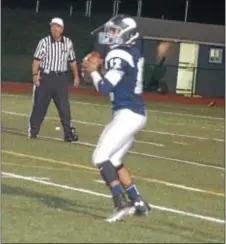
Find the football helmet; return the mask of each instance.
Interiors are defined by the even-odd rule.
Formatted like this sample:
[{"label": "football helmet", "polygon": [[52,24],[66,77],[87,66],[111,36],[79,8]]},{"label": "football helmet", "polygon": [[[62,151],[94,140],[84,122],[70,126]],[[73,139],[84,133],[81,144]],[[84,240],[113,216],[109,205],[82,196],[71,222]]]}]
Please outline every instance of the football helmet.
[{"label": "football helmet", "polygon": [[124,45],[122,46],[134,45],[139,37],[140,35],[138,31],[137,30],[137,25],[136,21],[132,18],[125,15],[118,15],[113,17],[104,24],[92,32],[90,33],[93,35],[97,35],[98,40],[99,44],[103,45],[107,45],[112,47],[119,46]]}]

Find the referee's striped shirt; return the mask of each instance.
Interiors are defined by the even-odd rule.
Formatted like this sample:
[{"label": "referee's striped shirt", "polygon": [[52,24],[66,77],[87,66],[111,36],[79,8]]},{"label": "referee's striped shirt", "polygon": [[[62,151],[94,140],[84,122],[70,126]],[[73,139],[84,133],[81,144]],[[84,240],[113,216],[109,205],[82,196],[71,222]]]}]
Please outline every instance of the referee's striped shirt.
[{"label": "referee's striped shirt", "polygon": [[57,41],[49,35],[40,40],[34,53],[34,57],[33,58],[40,61],[40,68],[46,70],[46,71],[61,72],[66,72],[68,69],[68,62],[71,62],[76,61],[76,57],[72,41],[67,37],[63,36],[61,41]]}]

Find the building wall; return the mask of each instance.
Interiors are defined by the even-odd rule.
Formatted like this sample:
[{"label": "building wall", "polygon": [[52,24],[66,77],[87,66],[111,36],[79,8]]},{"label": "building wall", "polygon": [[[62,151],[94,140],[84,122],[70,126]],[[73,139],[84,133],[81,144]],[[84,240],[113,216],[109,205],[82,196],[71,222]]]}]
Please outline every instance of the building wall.
[{"label": "building wall", "polygon": [[[222,64],[215,64],[209,63],[209,51],[212,46],[204,45],[200,45],[199,52],[197,72],[195,86],[195,95],[200,95],[204,97],[225,97],[225,48],[219,47],[224,49],[223,56],[223,60]],[[166,60],[164,65],[166,66],[167,70],[165,75],[162,80],[166,82],[168,86],[168,93],[175,93],[177,84],[177,76],[179,64],[180,43],[174,43],[173,48],[171,53]],[[144,45],[143,49],[144,51],[144,55],[147,64],[152,65],[157,64],[157,51],[158,41],[154,40],[144,40]]]},{"label": "building wall", "polygon": [[211,47],[214,48],[213,46],[204,45],[200,45],[199,52],[198,64],[197,75],[197,79],[195,88],[195,93],[204,97],[225,97],[225,48],[222,49],[224,49],[223,56],[223,60],[222,64],[215,64],[209,63],[209,52]]},{"label": "building wall", "polygon": [[[209,54],[210,46],[206,45],[200,45],[199,52],[197,72],[196,78],[195,89],[195,95],[200,95],[204,97],[225,97],[225,67],[224,56],[222,64],[213,64],[209,63]],[[178,69],[179,65],[179,61],[180,43],[173,43],[172,49],[164,64],[166,68],[166,73],[162,80],[167,83],[168,89],[168,93],[176,93],[177,79]],[[157,54],[157,48],[160,42],[156,40],[147,40],[147,39],[142,42],[138,42],[137,46],[143,53],[147,65],[152,66],[158,63]],[[100,51],[100,47],[105,54],[106,50],[102,45],[102,47],[98,46]],[[146,78],[149,79],[148,75]],[[147,81],[145,79],[145,84]]]}]

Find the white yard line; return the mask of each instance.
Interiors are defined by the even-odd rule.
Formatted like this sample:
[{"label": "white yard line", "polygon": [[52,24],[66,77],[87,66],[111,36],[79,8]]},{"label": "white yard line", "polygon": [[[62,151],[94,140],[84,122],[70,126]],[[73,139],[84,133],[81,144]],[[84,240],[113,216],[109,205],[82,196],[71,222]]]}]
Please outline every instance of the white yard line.
[{"label": "white yard line", "polygon": [[[204,119],[216,120],[220,120],[224,121],[224,118],[211,116],[199,115],[187,113],[172,112],[166,111],[157,110],[147,109],[148,112],[157,113],[167,114],[174,115],[189,117],[194,117]],[[110,106],[108,105],[95,103],[83,102],[75,101],[71,100],[70,103],[80,104],[84,105],[95,106],[102,107],[106,107],[110,108]],[[29,98],[29,96],[20,95],[12,94],[2,94],[3,97],[18,97]]]},{"label": "white yard line", "polygon": [[93,181],[101,184],[105,184],[106,183],[102,180],[93,180]]},{"label": "white yard line", "polygon": [[[183,116],[188,117],[192,117],[204,119],[221,120],[222,120],[223,122],[224,118],[218,117],[209,116],[199,115],[187,113],[171,112],[167,111],[155,110],[151,109],[147,109],[148,112],[155,113],[159,113],[173,115]],[[109,107],[110,109],[110,106],[108,105],[94,103],[82,102],[76,101],[72,101],[70,102],[84,105],[96,106],[101,107],[99,106],[105,107]]]},{"label": "white yard line", "polygon": [[212,125],[204,125],[206,126],[201,126],[202,129],[206,129],[211,130],[224,132],[224,126],[221,126],[219,125],[218,124],[217,129],[215,125],[210,126]]},{"label": "white yard line", "polygon": [[[28,176],[26,177],[32,179],[36,180],[49,181],[50,179],[51,178],[45,177],[40,177],[32,176]],[[4,179],[11,179],[16,178],[10,175],[8,175],[1,173],[1,178]]]},{"label": "white yard line", "polygon": [[176,141],[171,141],[175,144],[187,146],[190,144],[182,142]]},{"label": "white yard line", "polygon": [[28,176],[32,179],[41,180],[48,181],[51,179],[47,177],[40,177],[32,176]]},{"label": "white yard line", "polygon": [[[220,196],[224,197],[224,193],[219,193],[211,191],[209,191],[197,188],[187,186],[179,184],[176,184],[159,180],[154,179],[150,178],[146,178],[137,176],[136,179],[147,180],[145,181],[154,183],[158,184],[161,184],[169,187],[178,188],[183,190],[197,192],[202,193],[206,193],[211,194],[216,196]],[[105,184],[106,183],[102,180],[93,180],[93,181],[101,184]]]},{"label": "white yard line", "polygon": [[165,147],[165,145],[164,144],[156,143],[151,142],[147,141],[135,140],[136,143],[144,144],[148,145],[152,145],[160,147]]},{"label": "white yard line", "polygon": [[[158,143],[154,143],[149,141],[135,140],[136,143],[145,144],[147,144],[159,147],[163,147],[166,145]],[[83,124],[94,126],[106,126],[103,124],[95,123],[82,121],[76,120],[77,121],[73,120],[71,121],[73,122]],[[21,113],[12,112],[8,111],[2,111],[2,113],[3,113],[16,116],[28,117],[29,115]],[[45,117],[45,119],[47,119],[59,121],[59,119],[55,117]]]},{"label": "white yard line", "polygon": [[[192,191],[197,192],[218,196],[224,197],[224,193],[222,192],[217,192],[215,191],[202,189],[174,183],[162,180],[145,177],[134,175],[133,176],[134,178],[142,181],[147,182],[163,185],[169,187],[182,189],[188,191]],[[86,166],[79,164],[74,164],[64,161],[60,161],[49,158],[40,157],[32,155],[19,153],[12,151],[1,150],[3,151],[1,152],[7,154],[12,155],[18,157],[23,157],[38,161],[42,161],[46,163],[60,164],[66,166],[64,165],[71,167],[81,168],[81,167],[88,172],[90,172],[94,173],[94,170],[96,171],[95,174],[99,172],[92,167]],[[31,168],[47,169],[54,170],[62,170],[62,168],[52,168],[44,166],[36,165],[18,164],[12,163],[2,162],[2,164],[14,166],[17,166]],[[101,180],[93,180],[96,182],[101,183],[105,183]],[[66,170],[65,167],[64,170]],[[223,176],[223,174],[220,175]]]},{"label": "white yard line", "polygon": [[[163,185],[169,187],[181,189],[187,191],[199,192],[216,196],[224,197],[226,195],[222,192],[217,192],[215,191],[202,189],[188,186],[174,183],[162,180],[145,177],[134,175],[133,174],[134,179],[137,179],[146,182]],[[3,150],[2,153],[7,153],[11,155],[28,158],[31,159],[38,161],[42,161],[55,164],[61,164],[65,166],[80,168],[81,166],[87,172],[94,173],[94,168],[87,166],[86,166],[79,164],[73,164],[68,162],[55,160],[50,158],[45,158],[27,154],[23,154],[12,151],[7,151]],[[44,166],[36,165],[19,164],[3,162],[1,163],[5,165],[18,166],[28,168],[46,169],[49,170],[64,170],[66,171],[70,169],[63,168],[56,168]],[[98,183],[105,184],[105,182],[101,180],[93,180],[93,181]],[[99,173],[95,169],[95,173]],[[221,176],[225,176],[222,173]]]},{"label": "white yard line", "polygon": [[[210,168],[219,170],[223,171],[225,170],[224,167],[214,165],[206,164],[201,163],[192,161],[178,159],[166,157],[163,156],[150,154],[146,153],[142,153],[134,151],[129,151],[130,154],[135,155],[147,157],[153,158],[162,159],[174,162],[174,163],[176,162],[182,164],[187,164],[193,166],[201,167],[206,168]],[[78,141],[73,143],[74,144],[76,144],[85,146],[96,147],[96,145],[92,143],[87,142]],[[2,131],[14,133],[17,133],[21,135],[27,136],[27,134],[23,132],[19,132],[15,130],[10,129],[6,129],[2,128]],[[44,139],[48,139],[58,141],[64,141],[60,138],[46,136],[42,136],[40,135],[39,137]]]},{"label": "white yard line", "polygon": [[145,130],[141,130],[144,132],[158,134],[165,135],[174,136],[188,138],[192,139],[205,140],[210,140],[220,142],[224,142],[224,140],[219,138],[212,138],[204,137],[189,135],[180,134],[168,132],[160,131],[149,130],[143,129]]},{"label": "white yard line", "polygon": [[[167,132],[161,131],[157,131],[144,129],[144,130],[141,131],[143,132],[157,134],[165,135],[170,136],[174,136],[188,138],[192,139],[205,140],[210,140],[220,142],[224,142],[224,139],[216,138],[201,137],[197,136],[189,135],[185,135],[174,133]],[[103,127],[106,126],[105,124],[89,122],[85,121],[76,120],[72,120],[72,122],[93,126],[99,126]],[[1,110],[3,111],[1,112],[7,114],[11,115],[20,116],[28,117],[29,115],[27,114],[10,111]],[[59,118],[53,117],[46,117],[44,118],[49,119],[59,121]],[[153,143],[152,145],[154,145]]]},{"label": "white yard line", "polygon": [[201,124],[184,123],[173,121],[175,122],[166,122],[161,119],[156,119],[156,121],[159,125],[160,124],[164,125],[169,126],[167,125],[175,127],[176,126],[187,127],[188,129],[188,127],[193,129],[195,128],[209,130],[219,131],[223,131],[224,130],[224,126],[218,124],[216,129],[216,125],[210,125],[212,124],[201,126],[199,125]]},{"label": "white yard line", "polygon": [[[106,198],[111,198],[111,196],[109,195],[90,190],[81,188],[71,187],[73,186],[64,185],[52,182],[49,182],[20,175],[6,172],[2,172],[3,175],[13,177],[13,178],[23,180],[50,186],[67,190],[75,191],[91,195],[93,195]],[[170,212],[176,214],[184,216],[188,216],[194,218],[204,220],[209,222],[213,222],[221,224],[225,224],[225,220],[213,217],[201,215],[188,212],[162,206],[154,205],[150,204],[151,207],[160,211]]]}]

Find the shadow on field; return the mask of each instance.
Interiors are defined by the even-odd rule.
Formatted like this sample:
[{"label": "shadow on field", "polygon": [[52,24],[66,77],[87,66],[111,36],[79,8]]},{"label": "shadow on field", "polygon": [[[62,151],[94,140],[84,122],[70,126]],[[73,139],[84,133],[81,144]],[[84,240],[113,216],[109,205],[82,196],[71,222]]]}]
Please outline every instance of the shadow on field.
[{"label": "shadow on field", "polygon": [[[92,202],[86,202],[89,204],[85,205],[81,202],[74,200],[74,201],[60,197],[52,196],[44,193],[40,193],[33,191],[20,187],[15,187],[4,184],[1,184],[2,204],[4,204],[4,195],[8,195],[23,196],[36,199],[39,202],[57,210],[60,209],[66,211],[82,214],[92,216],[93,218],[97,218],[102,219],[107,216],[103,216],[108,209],[104,208],[98,207],[93,206]],[[102,215],[93,214],[97,212],[104,212],[104,214]]]}]

